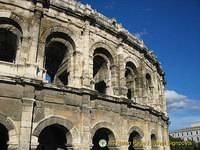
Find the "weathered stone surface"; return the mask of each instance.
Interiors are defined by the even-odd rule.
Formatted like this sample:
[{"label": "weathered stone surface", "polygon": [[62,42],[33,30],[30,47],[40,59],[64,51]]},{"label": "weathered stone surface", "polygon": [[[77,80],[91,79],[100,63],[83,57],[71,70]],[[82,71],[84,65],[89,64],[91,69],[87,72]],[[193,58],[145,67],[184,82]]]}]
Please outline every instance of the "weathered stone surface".
[{"label": "weathered stone surface", "polygon": [[[67,147],[68,149],[87,150],[97,146],[99,136],[103,136],[109,140],[109,147],[113,149],[128,149],[128,145],[110,145],[112,140],[120,142],[132,140],[138,140],[144,142],[152,141],[151,137],[155,137],[158,142],[168,142],[168,118],[166,110],[166,104],[164,92],[166,83],[160,62],[157,61],[157,57],[153,53],[153,51],[149,51],[142,41],[122,27],[115,19],[110,19],[92,9],[90,5],[84,5],[73,0],[19,0],[17,1],[5,0],[0,1],[0,42],[4,43],[0,49],[0,123],[8,129],[9,134],[8,149],[17,149],[21,150],[34,149],[41,147],[43,143],[43,134],[50,138],[49,134],[56,134],[53,136],[64,134],[63,139],[67,138],[67,143],[63,143],[60,147]],[[142,145],[142,149],[149,150],[153,148],[151,144]],[[168,145],[160,146],[156,149],[165,150],[170,150]],[[56,140],[62,141],[59,136]],[[49,75],[50,81],[45,77]],[[7,43],[2,39],[7,39]]]}]

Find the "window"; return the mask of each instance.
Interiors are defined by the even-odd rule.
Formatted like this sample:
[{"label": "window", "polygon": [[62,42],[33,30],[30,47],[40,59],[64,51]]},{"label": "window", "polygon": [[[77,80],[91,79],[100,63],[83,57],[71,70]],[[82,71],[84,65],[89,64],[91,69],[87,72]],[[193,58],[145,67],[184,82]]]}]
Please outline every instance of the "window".
[{"label": "window", "polygon": [[127,97],[128,99],[132,99],[136,93],[135,89],[137,84],[136,83],[135,78],[136,80],[137,74],[136,66],[131,62],[127,62],[126,65],[125,77],[126,81],[126,87],[128,88]]},{"label": "window", "polygon": [[191,134],[192,136],[192,131]]},{"label": "window", "polygon": [[149,87],[151,84],[151,77],[149,73],[147,73],[146,76],[146,83]]},{"label": "window", "polygon": [[21,41],[22,32],[21,27],[14,21],[10,19],[6,18],[0,17],[0,25],[4,25],[0,27],[0,61],[4,61],[13,63],[14,62],[15,62],[17,50],[19,45],[20,39]]},{"label": "window", "polygon": [[198,134],[198,131],[196,131],[196,134]]},{"label": "window", "polygon": [[197,137],[197,141],[199,141],[199,137]]},{"label": "window", "polygon": [[111,87],[113,82],[112,81],[111,75],[114,73],[114,69],[111,69],[111,67],[113,64],[113,60],[112,56],[108,50],[101,47],[95,49],[93,55],[93,71],[94,87],[99,93],[108,94],[108,95],[111,94],[112,90]]},{"label": "window", "polygon": [[183,137],[183,132],[182,135]]},{"label": "window", "polygon": [[58,32],[53,32],[48,36],[46,40],[45,55],[45,68],[47,71],[47,76],[46,80],[50,81],[52,83],[60,85],[68,85],[69,77],[70,79],[71,63],[71,52],[72,54],[75,48],[75,45],[73,41],[69,36],[64,33]]},{"label": "window", "polygon": [[187,134],[188,136],[188,131]]},{"label": "window", "polygon": [[[151,141],[157,141],[157,138],[155,134],[152,134],[151,137]],[[151,144],[153,150],[156,145],[152,143]]]},{"label": "window", "polygon": [[13,62],[15,61],[17,46],[17,36],[10,31],[5,29],[0,29],[0,60],[2,61]]},{"label": "window", "polygon": [[179,137],[179,134],[178,135]]}]

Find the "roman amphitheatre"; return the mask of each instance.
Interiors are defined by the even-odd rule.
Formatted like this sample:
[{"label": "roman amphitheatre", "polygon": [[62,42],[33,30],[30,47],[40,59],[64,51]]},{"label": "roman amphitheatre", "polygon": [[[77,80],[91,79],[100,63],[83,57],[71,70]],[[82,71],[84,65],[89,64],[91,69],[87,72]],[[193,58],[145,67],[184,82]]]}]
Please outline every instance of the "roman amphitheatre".
[{"label": "roman amphitheatre", "polygon": [[[79,2],[72,0],[0,0],[0,118],[0,150],[102,150],[134,150],[169,150],[169,145],[159,145],[151,144],[152,140],[157,142],[168,141],[168,131],[169,119],[166,110],[164,73],[160,62],[157,61],[157,57],[146,47],[142,41],[121,26],[116,19],[111,19],[99,13],[88,5],[84,5]],[[106,147],[100,147],[99,142],[103,138],[107,143]],[[133,141],[143,142],[146,144],[137,144]],[[132,144],[119,144],[120,141]]]}]

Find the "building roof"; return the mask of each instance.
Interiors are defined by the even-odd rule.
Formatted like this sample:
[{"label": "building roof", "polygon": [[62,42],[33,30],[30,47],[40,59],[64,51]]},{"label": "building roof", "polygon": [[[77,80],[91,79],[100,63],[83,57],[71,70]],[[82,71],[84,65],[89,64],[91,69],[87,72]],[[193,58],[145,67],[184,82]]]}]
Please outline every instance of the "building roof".
[{"label": "building roof", "polygon": [[196,127],[185,128],[178,130],[180,131],[189,130],[193,129],[200,128],[200,126],[196,126]]},{"label": "building roof", "polygon": [[170,133],[174,132],[185,131],[197,129],[200,129],[200,126],[194,126],[196,127],[184,128],[179,130],[171,131],[170,132]]}]

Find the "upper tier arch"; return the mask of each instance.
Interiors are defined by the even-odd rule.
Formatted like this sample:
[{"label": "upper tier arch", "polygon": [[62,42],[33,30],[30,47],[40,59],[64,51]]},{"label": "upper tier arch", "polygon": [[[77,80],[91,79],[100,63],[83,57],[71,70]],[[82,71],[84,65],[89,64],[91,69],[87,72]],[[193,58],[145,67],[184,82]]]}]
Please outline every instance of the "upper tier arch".
[{"label": "upper tier arch", "polygon": [[96,49],[101,48],[105,49],[106,50],[111,54],[108,54],[112,57],[110,58],[108,57],[110,61],[111,65],[116,65],[117,63],[116,57],[117,59],[116,54],[114,51],[116,51],[116,48],[115,50],[108,45],[107,43],[101,42],[97,42],[91,46],[90,50],[89,55],[93,57],[93,55]]},{"label": "upper tier arch", "polygon": [[79,38],[77,36],[74,32],[74,31],[71,30],[65,27],[59,26],[52,26],[44,30],[41,34],[40,38],[40,42],[45,43],[47,39],[52,33],[56,33],[56,32],[60,33],[64,33],[65,34],[69,37],[71,38],[74,43],[74,49],[77,49]]},{"label": "upper tier arch", "polygon": [[22,33],[23,36],[24,30],[28,29],[27,28],[27,21],[25,19],[18,15],[13,12],[12,12],[8,10],[0,10],[0,18],[7,18],[12,20],[17,23],[17,27]]}]

